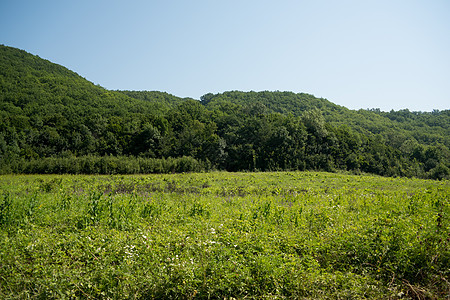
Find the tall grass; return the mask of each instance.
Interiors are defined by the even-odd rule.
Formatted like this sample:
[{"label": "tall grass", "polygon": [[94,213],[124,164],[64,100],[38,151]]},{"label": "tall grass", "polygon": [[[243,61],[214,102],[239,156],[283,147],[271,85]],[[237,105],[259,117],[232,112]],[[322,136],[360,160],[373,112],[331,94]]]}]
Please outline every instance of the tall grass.
[{"label": "tall grass", "polygon": [[223,173],[134,176],[24,176],[0,176],[0,298],[157,298],[186,298],[191,299],[222,298],[379,299],[445,299],[450,294],[449,207],[450,186],[448,181],[432,181],[318,173],[283,172],[279,173]]}]

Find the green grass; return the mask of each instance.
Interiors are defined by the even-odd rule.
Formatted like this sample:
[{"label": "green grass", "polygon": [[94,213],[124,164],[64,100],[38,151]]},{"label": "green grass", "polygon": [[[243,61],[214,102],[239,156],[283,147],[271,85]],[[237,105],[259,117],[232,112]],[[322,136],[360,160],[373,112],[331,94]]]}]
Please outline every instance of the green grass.
[{"label": "green grass", "polygon": [[104,299],[132,298],[229,299],[234,298],[365,299],[447,299],[450,292],[450,221],[450,182],[306,172],[252,173],[215,173],[134,176],[10,175],[0,177],[0,299],[41,298],[71,298]]}]

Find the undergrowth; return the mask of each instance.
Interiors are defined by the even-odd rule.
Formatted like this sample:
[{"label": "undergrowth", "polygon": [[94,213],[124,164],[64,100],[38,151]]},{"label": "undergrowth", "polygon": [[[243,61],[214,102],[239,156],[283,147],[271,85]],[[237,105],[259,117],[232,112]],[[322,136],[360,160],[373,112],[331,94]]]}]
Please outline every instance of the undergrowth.
[{"label": "undergrowth", "polygon": [[449,200],[450,196],[449,182],[305,172],[255,173],[217,173],[134,176],[0,176],[0,298],[5,299],[19,298],[150,299],[207,299],[211,298],[230,299],[293,299],[447,299],[450,292]]}]

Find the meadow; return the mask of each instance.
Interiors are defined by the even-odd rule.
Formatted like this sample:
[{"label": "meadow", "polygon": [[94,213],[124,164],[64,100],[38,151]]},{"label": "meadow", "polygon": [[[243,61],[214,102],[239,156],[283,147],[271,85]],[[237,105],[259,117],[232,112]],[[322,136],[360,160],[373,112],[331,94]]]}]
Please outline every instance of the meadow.
[{"label": "meadow", "polygon": [[6,175],[0,176],[0,299],[75,299],[220,299],[450,299],[450,182],[413,179],[315,172],[288,172],[242,173],[213,172],[157,175]]}]

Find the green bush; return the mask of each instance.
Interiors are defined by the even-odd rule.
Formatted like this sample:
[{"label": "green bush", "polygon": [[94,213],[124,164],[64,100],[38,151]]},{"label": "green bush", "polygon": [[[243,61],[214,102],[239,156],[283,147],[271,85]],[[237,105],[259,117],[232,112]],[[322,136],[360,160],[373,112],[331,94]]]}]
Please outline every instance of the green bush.
[{"label": "green bush", "polygon": [[112,156],[93,156],[89,155],[78,157],[52,157],[33,160],[21,160],[19,164],[13,168],[13,173],[24,174],[112,174],[141,174],[197,172],[205,171],[205,164],[191,157],[187,157],[160,159],[152,158],[132,157],[124,156],[120,157]]}]

